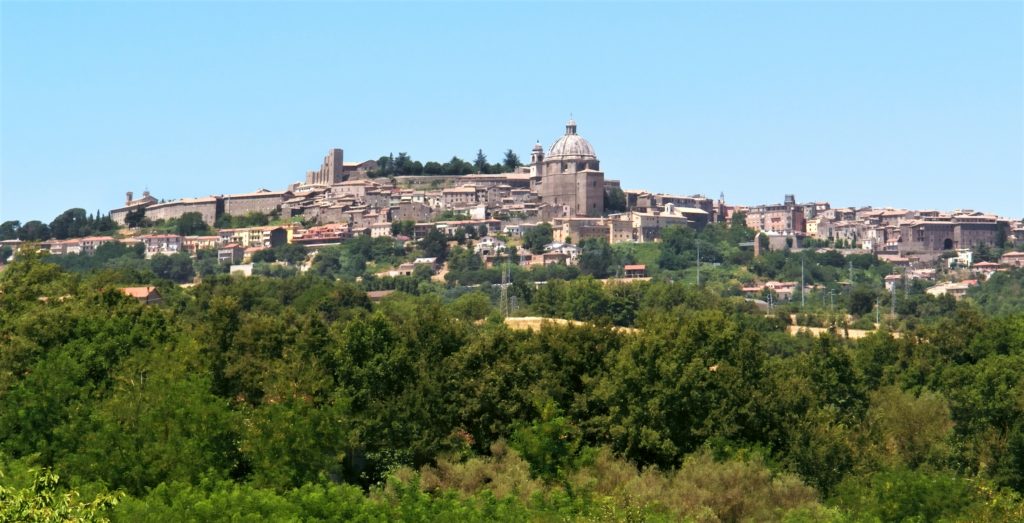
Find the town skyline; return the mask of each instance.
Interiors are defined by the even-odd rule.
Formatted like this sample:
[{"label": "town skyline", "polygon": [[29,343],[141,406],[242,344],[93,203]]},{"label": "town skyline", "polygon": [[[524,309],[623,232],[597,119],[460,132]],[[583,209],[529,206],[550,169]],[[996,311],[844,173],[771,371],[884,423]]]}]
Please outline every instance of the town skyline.
[{"label": "town skyline", "polygon": [[[674,194],[701,194],[748,206],[777,201],[785,194],[847,206],[984,210],[1016,219],[1024,215],[1024,96],[1019,3],[892,5],[600,5],[584,11],[570,5],[413,6],[400,12],[363,4],[283,6],[47,4],[3,4],[2,157],[0,168],[0,220],[48,220],[69,207],[108,210],[126,190],[148,188],[165,199],[283,187],[298,178],[326,148],[341,147],[360,160],[405,151],[420,160],[448,161],[454,154],[470,162],[479,148],[494,162],[509,147],[525,158],[535,140],[548,147],[571,112],[580,123],[580,131],[599,147],[604,171],[627,187]],[[426,10],[452,25],[445,30],[422,23]],[[522,26],[552,38],[520,37]],[[378,37],[384,18],[390,38]],[[331,25],[344,20],[342,33]]]},{"label": "town skyline", "polygon": [[[1011,219],[1018,219],[1018,215],[993,212],[992,209],[981,206],[964,205],[952,208],[925,205],[916,207],[891,203],[879,204],[872,202],[850,203],[826,197],[806,197],[801,192],[798,199],[802,202],[826,202],[837,208],[861,208],[954,211],[965,210],[988,213]],[[170,202],[186,199],[228,195],[268,189],[273,190],[284,189],[302,177],[301,171],[297,171],[295,175],[282,180],[278,184],[258,187],[235,187],[222,192],[210,191],[203,191],[201,187],[188,194],[158,194],[150,190],[150,185],[127,187],[128,192],[143,192],[156,194],[158,200]],[[71,208],[81,208],[90,213],[95,209],[105,214],[112,208],[116,208],[125,191],[112,193],[117,195],[106,199],[97,206],[79,205],[71,200],[65,204],[55,204],[51,217]],[[622,186],[629,190],[651,192],[649,193],[683,196],[700,196],[716,200],[724,191],[715,192],[699,191],[676,191],[660,190],[656,187],[634,187],[627,184]],[[784,195],[792,195],[798,192],[781,185],[782,193],[766,195],[758,201],[737,201],[725,195],[725,201],[732,205],[743,207],[751,207],[770,204],[780,199]],[[23,223],[33,220],[38,220],[46,223],[50,219],[46,216],[24,218],[15,216],[0,215],[0,221],[17,220]],[[512,149],[525,164],[529,163],[529,153]],[[388,153],[378,157],[360,159],[364,161],[373,161],[389,155],[410,154],[406,151]],[[502,160],[498,154],[487,154],[488,160],[493,163]],[[475,155],[456,156],[452,156],[471,163]],[[445,162],[452,158],[438,158],[425,161]],[[310,159],[306,166],[311,168],[314,161]],[[549,147],[542,141],[536,141],[545,148]],[[417,160],[422,160],[414,155],[408,155]],[[620,182],[624,182],[619,177],[613,178]],[[1019,216],[1024,216],[1023,210]]]}]

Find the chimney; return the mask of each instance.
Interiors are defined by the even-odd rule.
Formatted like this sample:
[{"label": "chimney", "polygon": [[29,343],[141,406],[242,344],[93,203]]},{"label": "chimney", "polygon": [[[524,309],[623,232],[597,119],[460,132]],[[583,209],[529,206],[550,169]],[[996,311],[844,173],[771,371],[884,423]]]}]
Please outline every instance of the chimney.
[{"label": "chimney", "polygon": [[130,204],[133,199],[133,193],[132,191],[128,191],[126,194],[126,204]]}]

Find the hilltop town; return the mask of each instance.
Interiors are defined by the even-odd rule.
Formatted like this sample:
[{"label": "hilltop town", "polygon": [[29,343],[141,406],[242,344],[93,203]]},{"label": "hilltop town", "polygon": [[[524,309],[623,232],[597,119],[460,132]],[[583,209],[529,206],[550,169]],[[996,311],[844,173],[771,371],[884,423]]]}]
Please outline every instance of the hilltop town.
[{"label": "hilltop town", "polygon": [[[504,509],[531,519],[640,519],[791,520],[835,521],[937,519],[933,504],[959,521],[1020,521],[1024,511],[1020,496],[1021,402],[1024,297],[1021,223],[977,212],[832,207],[828,202],[800,203],[790,194],[779,204],[741,206],[707,198],[625,189],[605,176],[594,149],[571,120],[551,147],[535,146],[526,166],[509,150],[501,163],[452,161],[419,165],[405,154],[348,164],[340,148],[329,151],[319,169],[283,189],[163,201],[147,192],[106,213],[69,209],[49,223],[0,223],[0,271],[0,377],[1,476],[18,478],[39,464],[110,490],[96,499],[120,522],[151,518],[213,520],[221,513],[261,520],[283,515],[377,514],[365,519],[400,520],[454,502],[449,519],[491,521]],[[54,497],[55,474],[19,491],[24,499]],[[0,484],[0,500],[13,491]]]},{"label": "hilltop town", "polygon": [[[38,241],[41,248],[53,255],[90,254],[106,242],[140,246],[146,256],[217,252],[217,262],[249,275],[254,261],[280,261],[259,252],[287,245],[301,246],[289,259],[305,269],[319,250],[357,237],[392,238],[413,246],[432,233],[448,240],[470,238],[472,251],[486,267],[511,261],[520,266],[575,265],[580,259],[580,244],[589,240],[605,241],[610,245],[658,242],[669,227],[702,230],[710,224],[742,224],[757,234],[738,246],[756,251],[835,247],[846,253],[868,253],[904,271],[887,277],[887,287],[905,278],[935,279],[934,264],[940,258],[956,258],[946,267],[975,265],[986,275],[1007,267],[1024,265],[1024,253],[1009,251],[993,261],[973,260],[973,250],[1001,250],[1024,239],[1022,222],[972,210],[941,211],[862,207],[833,208],[828,202],[799,203],[792,194],[779,203],[744,206],[700,195],[683,196],[622,187],[620,181],[605,176],[594,146],[579,133],[572,119],[547,151],[537,142],[526,165],[509,149],[502,164],[488,164],[482,151],[474,164],[454,158],[446,164],[413,162],[407,155],[346,163],[343,149],[328,150],[319,168],[281,189],[163,200],[145,190],[140,197],[129,191],[122,205],[110,210],[104,219],[117,233],[101,235],[75,234],[57,222],[85,218],[61,216],[47,232],[11,221],[4,225],[2,246],[14,251],[24,241]],[[444,273],[444,265],[437,255],[406,259],[380,273],[386,276],[409,276],[419,264]],[[784,299],[791,297],[796,282],[744,282],[743,292],[759,294],[768,288]],[[634,262],[614,271],[621,276],[648,277],[647,267]],[[954,280],[939,289],[961,295],[969,284]]]}]

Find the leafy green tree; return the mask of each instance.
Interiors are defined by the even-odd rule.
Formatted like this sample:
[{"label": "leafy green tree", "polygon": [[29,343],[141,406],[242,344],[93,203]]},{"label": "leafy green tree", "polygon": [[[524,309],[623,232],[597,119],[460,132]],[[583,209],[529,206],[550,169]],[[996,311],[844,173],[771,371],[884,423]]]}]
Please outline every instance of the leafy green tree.
[{"label": "leafy green tree", "polygon": [[277,258],[292,265],[298,265],[306,261],[307,257],[307,251],[305,246],[298,244],[284,244],[274,249],[277,253]]},{"label": "leafy green tree", "polygon": [[687,268],[696,264],[696,236],[693,230],[687,227],[669,226],[662,231],[662,243],[660,256],[658,262],[659,266],[664,269],[675,270]]},{"label": "leafy green tree", "polygon": [[255,484],[279,489],[297,487],[316,480],[322,474],[341,476],[348,441],[345,423],[350,414],[345,411],[347,403],[343,398],[336,402],[317,406],[309,399],[294,398],[276,402],[245,410],[246,427],[241,442],[241,448],[247,461],[252,468],[252,480]]},{"label": "leafy green tree", "polygon": [[55,264],[45,261],[41,252],[35,249],[22,247],[14,261],[5,267],[0,274],[0,304],[6,312],[16,311],[34,305],[44,297],[64,295],[74,287],[74,281]]},{"label": "leafy green tree", "polygon": [[581,449],[581,431],[561,414],[556,404],[549,399],[539,408],[540,417],[530,425],[517,429],[513,434],[510,442],[512,447],[519,451],[530,464],[531,470],[535,476],[551,481],[567,475],[574,466]]},{"label": "leafy green tree", "polygon": [[[342,248],[333,246],[319,250],[314,258],[312,265],[312,269],[314,273],[324,277],[334,278],[337,277],[341,270],[341,262]],[[365,267],[365,259],[364,261],[364,269]]]},{"label": "leafy green tree", "polygon": [[[146,220],[145,211],[145,207],[138,207],[128,211],[125,216],[125,224],[130,228],[136,228],[141,227]],[[218,227],[223,227],[226,225],[220,225],[218,221]]]},{"label": "leafy green tree", "polygon": [[504,172],[513,172],[514,170],[522,165],[517,154],[511,149],[509,149],[505,152],[502,164]]},{"label": "leafy green tree", "polygon": [[606,213],[626,212],[627,208],[627,202],[625,194],[621,188],[614,187],[604,192],[604,208]]},{"label": "leafy green tree", "polygon": [[916,396],[893,387],[886,387],[874,392],[871,397],[871,405],[867,413],[867,424],[876,443],[876,450],[880,455],[879,459],[891,466],[902,466],[916,468],[924,464],[943,466],[952,453],[949,445],[954,425],[947,402],[943,396],[927,390]]},{"label": "leafy green tree", "polygon": [[590,275],[596,278],[605,278],[613,274],[616,270],[618,263],[614,252],[608,242],[603,238],[598,239],[588,239],[580,243],[580,252],[578,264],[580,271],[584,274]]},{"label": "leafy green tree", "polygon": [[440,263],[445,260],[448,253],[448,246],[447,239],[441,231],[436,229],[431,229],[419,242],[419,248],[426,257],[436,257]]},{"label": "leafy green tree", "polygon": [[115,380],[115,390],[109,398],[97,405],[84,427],[80,447],[75,454],[67,458],[69,468],[81,477],[104,480],[108,484],[138,494],[165,481],[180,481],[197,482],[202,475],[215,471],[224,475],[238,466],[240,457],[234,442],[238,439],[236,416],[229,410],[227,402],[210,394],[207,381],[198,376],[189,376],[185,367],[176,361],[182,355],[152,353],[133,358]]},{"label": "leafy green tree", "polygon": [[783,406],[783,417],[789,421],[785,426],[785,439],[788,444],[786,455],[794,470],[810,484],[826,495],[830,494],[840,482],[849,475],[856,465],[855,451],[857,435],[843,419],[841,410],[832,405],[816,406],[805,412],[797,413],[801,404],[806,405],[809,399],[805,396],[797,395],[797,398],[787,398],[788,403]]},{"label": "leafy green tree", "polygon": [[474,161],[474,166],[477,173],[487,174],[489,170],[489,166],[486,155],[482,151],[482,149],[479,149],[476,158]]},{"label": "leafy green tree", "polygon": [[404,221],[396,221],[392,222],[391,229],[393,235],[396,236],[403,235],[411,238],[414,230],[415,222],[410,220],[406,220]]},{"label": "leafy green tree", "polygon": [[474,165],[461,159],[454,155],[450,161],[442,165],[441,174],[452,176],[453,175],[465,175],[474,171]]},{"label": "leafy green tree", "polygon": [[277,251],[274,249],[263,249],[252,254],[251,260],[255,263],[272,263],[277,261]]},{"label": "leafy green tree", "polygon": [[734,228],[738,229],[742,228],[746,228],[746,220],[747,216],[745,212],[737,211],[732,214],[729,224],[730,224],[730,228]]},{"label": "leafy green tree", "polygon": [[185,283],[191,281],[195,275],[195,271],[192,262],[191,257],[184,253],[177,253],[170,255],[156,254],[149,260],[153,271],[159,278],[167,279],[179,283]]},{"label": "leafy green tree", "polygon": [[217,228],[241,228],[261,226],[269,225],[270,219],[269,215],[254,211],[241,216],[235,216],[228,214],[222,214],[216,218],[214,226]]},{"label": "leafy green tree", "polygon": [[177,234],[184,236],[193,235],[198,235],[207,234],[210,230],[208,226],[203,219],[201,214],[197,212],[189,212],[183,214],[177,219],[176,230]]},{"label": "leafy green tree", "polygon": [[490,297],[485,293],[478,291],[474,291],[461,295],[449,304],[449,309],[454,317],[474,321],[481,320],[489,316],[494,310]]},{"label": "leafy green tree", "polygon": [[51,233],[47,224],[45,224],[37,220],[33,220],[23,224],[18,230],[18,239],[25,241],[44,241],[51,238]]},{"label": "leafy green tree", "polygon": [[523,235],[523,247],[535,254],[539,254],[543,252],[545,246],[553,241],[553,229],[550,223],[544,222],[526,230]]},{"label": "leafy green tree", "polygon": [[84,209],[77,208],[67,210],[57,217],[50,223],[49,228],[53,237],[57,239],[62,239],[85,236],[90,233],[89,222]]},{"label": "leafy green tree", "polygon": [[19,489],[0,485],[0,521],[7,522],[50,523],[77,521],[101,523],[110,521],[103,515],[110,509],[116,506],[122,497],[117,494],[100,494],[88,500],[83,500],[78,490],[61,488],[59,475],[49,470],[36,472],[31,488]]},{"label": "leafy green tree", "polygon": [[440,175],[444,172],[442,164],[434,161],[429,161],[424,164],[423,169],[423,174],[428,175]]},{"label": "leafy green tree", "polygon": [[946,473],[917,471],[898,469],[873,474],[868,477],[850,477],[839,486],[834,500],[838,505],[852,512],[857,520],[880,521],[938,521],[956,519],[979,500],[968,482]]},{"label": "leafy green tree", "polygon": [[591,419],[595,431],[612,443],[614,449],[640,464],[655,464],[663,467],[672,466],[711,437],[733,441],[764,442],[778,437],[779,421],[770,405],[774,392],[773,384],[765,379],[763,350],[758,346],[759,334],[741,327],[717,310],[687,310],[679,307],[669,312],[651,313],[645,330],[628,340],[612,358],[608,374],[603,374],[591,402],[605,407]]},{"label": "leafy green tree", "polygon": [[406,175],[419,174],[414,172],[414,163],[409,155],[404,152],[400,152],[397,158],[392,159],[394,167],[393,175],[403,176]]},{"label": "leafy green tree", "polygon": [[10,240],[19,238],[20,221],[15,220],[0,222],[0,240]]},{"label": "leafy green tree", "polygon": [[869,314],[874,310],[878,294],[875,289],[865,286],[857,286],[852,291],[850,295],[849,306],[849,310],[851,314],[858,316]]}]

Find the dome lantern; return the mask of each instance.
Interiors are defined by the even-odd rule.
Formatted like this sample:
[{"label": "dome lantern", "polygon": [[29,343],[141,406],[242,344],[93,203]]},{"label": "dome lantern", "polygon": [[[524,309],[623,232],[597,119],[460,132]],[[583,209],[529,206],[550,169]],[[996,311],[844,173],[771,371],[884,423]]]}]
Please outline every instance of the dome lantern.
[{"label": "dome lantern", "polygon": [[596,159],[596,154],[591,144],[584,138],[577,134],[577,126],[575,120],[571,119],[566,123],[566,130],[565,134],[554,142],[548,152],[547,158],[552,159],[556,158],[575,159]]}]

